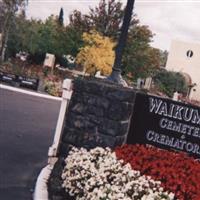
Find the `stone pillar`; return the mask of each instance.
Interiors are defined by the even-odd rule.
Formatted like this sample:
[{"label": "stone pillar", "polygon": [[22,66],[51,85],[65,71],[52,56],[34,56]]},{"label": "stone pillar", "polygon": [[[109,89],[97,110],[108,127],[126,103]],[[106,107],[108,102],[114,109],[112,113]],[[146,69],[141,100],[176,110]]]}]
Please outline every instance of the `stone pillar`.
[{"label": "stone pillar", "polygon": [[68,109],[66,113],[65,120],[60,149],[60,155],[63,156],[67,153],[69,144],[79,147],[92,148],[97,146],[114,148],[116,146],[121,145],[126,142],[126,138],[128,133],[130,123],[135,97],[135,92],[131,89],[118,86],[111,84],[99,79],[85,80],[78,79],[73,82],[73,92],[71,100]]}]

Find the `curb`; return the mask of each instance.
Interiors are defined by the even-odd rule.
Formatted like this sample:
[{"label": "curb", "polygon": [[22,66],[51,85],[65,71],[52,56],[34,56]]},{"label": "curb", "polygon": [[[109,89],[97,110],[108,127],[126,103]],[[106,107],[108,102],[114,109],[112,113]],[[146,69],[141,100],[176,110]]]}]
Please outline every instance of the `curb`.
[{"label": "curb", "polygon": [[0,89],[4,89],[12,91],[21,93],[30,95],[34,96],[48,99],[61,101],[63,99],[60,97],[56,97],[44,94],[42,94],[35,92],[29,91],[22,89],[16,88],[9,86],[1,84],[0,85]]},{"label": "curb", "polygon": [[47,187],[48,180],[50,176],[51,172],[53,169],[54,165],[48,165],[42,169],[37,179],[33,196],[33,200],[48,200],[48,185]]}]

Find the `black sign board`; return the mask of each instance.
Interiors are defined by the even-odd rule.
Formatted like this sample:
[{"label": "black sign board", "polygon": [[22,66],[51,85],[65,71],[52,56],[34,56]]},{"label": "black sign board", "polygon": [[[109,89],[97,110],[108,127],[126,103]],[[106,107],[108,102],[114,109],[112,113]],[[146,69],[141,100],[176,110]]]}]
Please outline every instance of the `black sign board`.
[{"label": "black sign board", "polygon": [[200,108],[195,106],[190,105],[155,96],[138,93],[136,97],[129,135],[128,136],[127,143],[132,144],[149,144],[161,148],[169,150],[172,149],[179,151],[183,151],[197,158],[200,158]]},{"label": "black sign board", "polygon": [[1,72],[0,70],[0,81],[14,85],[15,84],[17,80],[17,76],[13,74],[9,73]]},{"label": "black sign board", "polygon": [[13,74],[0,71],[0,81],[3,82],[7,83],[11,85],[18,86],[34,90],[37,90],[39,85],[39,79],[31,78],[22,76],[18,76]]},{"label": "black sign board", "polygon": [[30,78],[21,76],[19,76],[18,79],[18,81],[21,87],[29,88],[30,89],[37,90],[38,88],[39,83],[39,79]]}]

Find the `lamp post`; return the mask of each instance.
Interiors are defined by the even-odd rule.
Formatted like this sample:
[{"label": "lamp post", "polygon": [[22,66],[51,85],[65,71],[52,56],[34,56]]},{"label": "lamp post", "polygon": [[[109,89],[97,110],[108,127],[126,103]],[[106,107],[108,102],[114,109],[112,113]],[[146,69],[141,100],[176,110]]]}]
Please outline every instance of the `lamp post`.
[{"label": "lamp post", "polygon": [[124,17],[123,22],[119,39],[115,52],[115,58],[114,63],[111,75],[106,79],[112,82],[116,83],[120,85],[127,86],[127,83],[123,79],[121,75],[122,70],[121,67],[122,56],[124,48],[125,47],[128,34],[128,31],[132,15],[133,11],[134,4],[135,0],[127,0],[127,5],[126,5]]}]

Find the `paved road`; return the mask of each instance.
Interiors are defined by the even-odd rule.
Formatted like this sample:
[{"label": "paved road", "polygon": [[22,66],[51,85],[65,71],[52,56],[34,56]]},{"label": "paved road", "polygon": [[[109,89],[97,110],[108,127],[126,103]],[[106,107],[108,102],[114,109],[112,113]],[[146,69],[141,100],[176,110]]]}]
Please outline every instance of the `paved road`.
[{"label": "paved road", "polygon": [[0,89],[0,200],[27,200],[32,199],[32,195],[31,191],[33,190],[36,179],[42,167],[46,166],[48,148],[52,143],[61,101],[50,100],[14,92],[2,89]]}]

